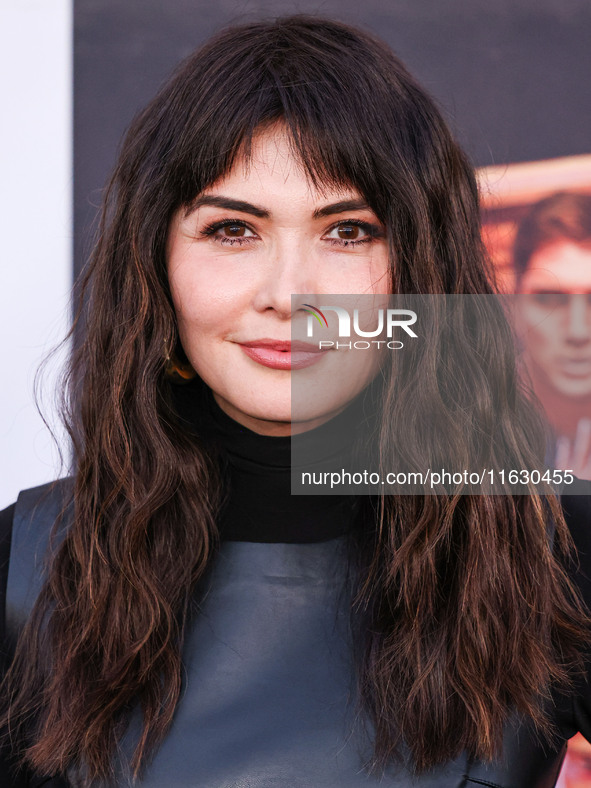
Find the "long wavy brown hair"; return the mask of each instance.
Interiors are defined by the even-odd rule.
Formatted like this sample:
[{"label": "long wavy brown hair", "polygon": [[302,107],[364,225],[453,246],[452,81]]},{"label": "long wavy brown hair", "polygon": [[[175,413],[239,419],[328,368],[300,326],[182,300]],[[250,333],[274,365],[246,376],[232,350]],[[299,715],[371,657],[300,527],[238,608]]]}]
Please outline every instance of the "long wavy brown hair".
[{"label": "long wavy brown hair", "polygon": [[[181,692],[181,650],[191,595],[213,555],[221,484],[207,445],[185,429],[177,415],[165,365],[164,346],[179,343],[166,272],[165,242],[172,213],[230,170],[237,155],[248,154],[254,133],[268,124],[282,121],[313,183],[355,186],[387,227],[391,246],[393,293],[493,294],[496,290],[481,244],[477,189],[472,168],[451,135],[436,105],[385,44],[365,32],[325,19],[297,16],[227,29],[186,60],[129,128],[106,193],[97,242],[84,281],[78,325],[84,323],[84,338],[71,363],[66,416],[75,451],[73,512],[40,596],[21,637],[4,688],[10,704],[2,717],[27,764],[47,775],[78,767],[88,780],[111,778],[116,747],[132,704],[140,704],[144,724],[131,765],[138,774],[166,734]],[[503,724],[513,710],[532,718],[542,732],[552,733],[543,705],[553,683],[567,684],[579,662],[587,620],[560,559],[569,552],[570,539],[559,504],[553,496],[383,496],[378,507],[366,506],[366,537],[356,605],[364,620],[360,696],[375,731],[375,764],[385,764],[405,741],[419,771],[447,760],[464,750],[488,760],[500,751]],[[516,383],[512,353],[483,335],[462,347],[466,370],[478,369],[477,390],[465,371],[454,394],[483,418],[493,419],[511,446],[542,431]],[[382,436],[406,421],[445,407],[432,354],[418,359],[417,388],[398,390],[395,375],[387,380]],[[514,397],[494,398],[491,381],[505,380]],[[441,439],[457,440],[457,424],[449,411]],[[554,553],[547,534],[555,526]]]}]

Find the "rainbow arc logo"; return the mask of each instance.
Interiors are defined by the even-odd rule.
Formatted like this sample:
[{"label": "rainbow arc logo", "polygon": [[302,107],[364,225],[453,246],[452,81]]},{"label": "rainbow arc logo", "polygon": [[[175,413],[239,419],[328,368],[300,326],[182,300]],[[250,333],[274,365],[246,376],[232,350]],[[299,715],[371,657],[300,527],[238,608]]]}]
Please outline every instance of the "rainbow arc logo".
[{"label": "rainbow arc logo", "polygon": [[313,306],[308,304],[303,304],[302,306],[307,308],[303,310],[317,319],[320,325],[328,328],[328,322],[324,314],[320,310]]}]

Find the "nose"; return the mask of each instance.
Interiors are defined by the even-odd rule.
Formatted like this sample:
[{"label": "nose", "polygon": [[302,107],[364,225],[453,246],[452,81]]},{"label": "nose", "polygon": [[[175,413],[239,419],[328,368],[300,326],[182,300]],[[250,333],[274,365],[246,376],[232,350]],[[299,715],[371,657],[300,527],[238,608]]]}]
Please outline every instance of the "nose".
[{"label": "nose", "polygon": [[257,283],[252,305],[259,312],[274,312],[279,319],[288,320],[313,296],[319,286],[318,267],[307,252],[305,244],[292,238],[281,238],[270,252],[268,262]]},{"label": "nose", "polygon": [[567,318],[567,336],[570,342],[583,343],[591,341],[591,306],[588,302],[587,296],[582,294],[575,294],[570,296],[569,300]]}]

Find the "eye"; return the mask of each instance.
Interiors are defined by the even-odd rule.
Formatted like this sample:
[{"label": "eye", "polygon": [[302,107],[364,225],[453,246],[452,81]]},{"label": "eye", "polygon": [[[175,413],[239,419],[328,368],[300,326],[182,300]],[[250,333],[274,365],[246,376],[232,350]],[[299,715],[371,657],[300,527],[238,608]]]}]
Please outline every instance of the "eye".
[{"label": "eye", "polygon": [[365,243],[369,243],[378,237],[383,237],[383,234],[378,226],[366,222],[355,220],[346,220],[335,225],[322,237],[335,245],[343,247],[354,246]]},{"label": "eye", "polygon": [[554,309],[567,306],[569,302],[569,293],[552,293],[545,291],[540,291],[531,294],[532,300],[539,305],[547,308]]},{"label": "eye", "polygon": [[256,234],[246,223],[239,220],[228,219],[213,223],[209,225],[202,231],[202,235],[207,236],[220,243],[234,245],[247,243],[258,237]]}]

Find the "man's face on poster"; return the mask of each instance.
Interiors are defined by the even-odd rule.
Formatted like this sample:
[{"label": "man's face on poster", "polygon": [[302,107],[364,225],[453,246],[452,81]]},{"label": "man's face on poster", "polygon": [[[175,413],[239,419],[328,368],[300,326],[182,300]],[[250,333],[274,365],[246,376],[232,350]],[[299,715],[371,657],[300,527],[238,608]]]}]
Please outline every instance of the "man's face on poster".
[{"label": "man's face on poster", "polygon": [[578,733],[574,738],[570,739],[568,745],[568,753],[561,776],[564,781],[565,788],[588,788],[591,781],[591,745]]},{"label": "man's face on poster", "polygon": [[559,394],[571,398],[591,397],[591,243],[579,244],[565,239],[555,241],[540,248],[531,256],[528,267],[519,282],[519,292],[526,295],[520,308],[523,337],[534,372],[543,377]]}]

